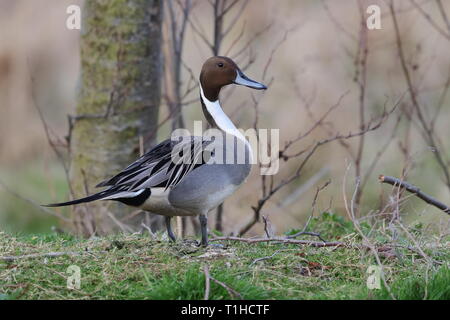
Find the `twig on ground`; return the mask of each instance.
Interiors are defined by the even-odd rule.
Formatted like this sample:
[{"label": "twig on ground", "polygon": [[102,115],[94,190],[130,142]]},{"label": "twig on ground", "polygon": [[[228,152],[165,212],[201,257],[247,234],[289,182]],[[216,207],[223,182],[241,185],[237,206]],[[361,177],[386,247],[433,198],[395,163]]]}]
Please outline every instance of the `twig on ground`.
[{"label": "twig on ground", "polygon": [[347,245],[343,242],[338,241],[328,242],[322,242],[316,241],[300,240],[290,239],[281,237],[265,238],[245,238],[229,236],[227,237],[219,237],[211,239],[210,241],[237,241],[249,243],[270,242],[275,242],[287,244],[308,245],[314,247],[340,247]]},{"label": "twig on ground", "polygon": [[417,249],[417,252],[427,261],[430,266],[432,266],[434,261],[424,252],[416,240],[406,228],[400,221],[397,221],[397,223],[407,236],[413,243]]},{"label": "twig on ground", "polygon": [[278,250],[276,251],[275,251],[272,255],[259,258],[256,259],[252,261],[252,262],[249,266],[249,267],[258,262],[261,261],[273,258],[273,257],[281,251],[283,250]]},{"label": "twig on ground", "polygon": [[242,300],[243,298],[241,294],[224,283],[216,279],[210,275],[208,264],[203,266],[203,271],[205,275],[205,287],[204,300],[209,300],[210,290],[210,282],[213,281],[227,290],[228,293],[232,298],[237,297]]},{"label": "twig on ground", "polygon": [[326,239],[325,241],[321,236],[320,233],[313,232],[301,231],[293,235],[287,236],[288,239],[292,239],[298,237],[302,235],[308,235],[317,237],[322,241],[325,243],[326,243]]},{"label": "twig on ground", "polygon": [[141,224],[142,228],[143,226],[142,232],[144,228],[145,229],[146,229],[151,237],[152,237],[153,240],[156,240],[157,238],[155,234],[154,234],[149,226],[143,222]]},{"label": "twig on ground", "polygon": [[77,256],[90,252],[76,252],[71,251],[67,252],[56,252],[40,253],[30,254],[15,256],[0,256],[0,261],[11,262],[17,260],[23,259],[38,258],[44,257],[45,258],[50,257],[71,256]]},{"label": "twig on ground", "polygon": [[227,290],[228,294],[232,297],[237,297],[241,300],[243,299],[242,295],[237,291],[233,289],[224,283],[218,280],[211,276],[210,275],[210,279],[221,286]]},{"label": "twig on ground", "polygon": [[391,176],[380,175],[378,180],[382,183],[387,183],[392,185],[406,190],[412,193],[427,203],[436,207],[448,214],[450,214],[450,207],[449,207],[436,199],[428,195],[423,192],[417,187],[407,182]]},{"label": "twig on ground", "polygon": [[209,300],[210,286],[210,280],[211,280],[209,272],[209,268],[206,264],[205,266],[204,264],[203,269],[205,276],[205,289],[204,300]]}]

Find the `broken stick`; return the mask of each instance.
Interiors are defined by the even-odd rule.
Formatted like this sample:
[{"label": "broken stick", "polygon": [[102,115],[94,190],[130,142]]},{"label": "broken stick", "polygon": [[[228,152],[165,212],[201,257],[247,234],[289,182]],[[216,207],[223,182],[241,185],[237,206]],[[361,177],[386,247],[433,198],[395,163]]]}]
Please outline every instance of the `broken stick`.
[{"label": "broken stick", "polygon": [[415,194],[417,197],[421,199],[427,203],[436,207],[448,214],[450,214],[450,207],[449,207],[431,196],[428,195],[423,192],[417,187],[407,182],[391,176],[379,175],[379,181],[383,183],[387,183],[392,185],[406,190],[411,193]]}]

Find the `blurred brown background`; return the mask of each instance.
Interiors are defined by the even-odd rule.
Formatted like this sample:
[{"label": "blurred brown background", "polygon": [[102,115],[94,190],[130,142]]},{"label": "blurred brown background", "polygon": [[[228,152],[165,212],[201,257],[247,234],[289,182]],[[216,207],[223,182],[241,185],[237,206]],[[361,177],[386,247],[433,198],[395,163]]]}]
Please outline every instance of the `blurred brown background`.
[{"label": "blurred brown background", "polygon": [[[67,184],[62,168],[49,144],[35,104],[41,109],[53,139],[63,144],[68,128],[67,115],[74,112],[79,74],[79,31],[65,29],[67,5],[83,3],[75,0],[0,0],[0,180],[4,186],[0,186],[0,221],[2,229],[25,232],[49,232],[56,220],[22,198],[41,203],[60,201],[67,197]],[[360,88],[354,77],[358,77],[355,60],[358,51],[361,19],[358,1],[251,0],[222,46],[222,55],[233,45],[230,55],[270,24],[269,29],[259,36],[239,61],[245,64],[250,55],[256,58],[245,74],[260,81],[268,64],[264,81],[274,80],[260,100],[260,128],[280,128],[281,147],[288,140],[309,129],[313,123],[299,94],[311,102],[311,110],[317,119],[347,91],[339,106],[329,117],[334,133],[358,132]],[[443,174],[429,145],[421,136],[421,128],[413,113],[396,121],[411,103],[398,54],[393,21],[385,1],[360,1],[363,8],[376,3],[382,10],[381,30],[367,31],[368,48],[365,93],[365,115],[367,120],[380,114],[384,104],[390,109],[401,95],[405,95],[400,105],[378,129],[365,135],[362,163],[362,174],[368,171],[381,149],[385,149],[370,175],[362,197],[361,212],[365,214],[378,210],[388,201],[392,187],[379,184],[377,178],[380,173],[401,177],[403,168],[407,168],[407,179],[444,202],[450,203],[450,190],[443,181]],[[450,96],[446,93],[450,74],[450,40],[442,34],[450,34],[436,1],[416,1],[402,0],[395,3],[405,57],[422,108],[429,122],[439,109],[435,130],[444,159],[450,157],[448,138],[450,132],[448,124]],[[347,167],[352,161],[346,148],[337,141],[324,146],[315,154],[298,179],[271,198],[262,213],[270,218],[277,234],[301,225],[311,212],[311,205],[317,187],[330,178],[332,183],[318,197],[316,212],[325,210],[345,216],[343,201],[343,177]],[[259,200],[261,187],[258,170],[253,170],[249,182],[225,203],[224,230],[231,231],[252,217],[251,207]],[[237,87],[222,105],[239,127],[247,128],[253,125],[252,91]],[[192,28],[187,27],[183,59],[197,77],[204,60],[212,54]],[[411,221],[439,223],[448,216],[410,197],[402,203],[404,216]],[[207,0],[199,0],[191,13],[208,34],[212,28],[211,7]],[[187,127],[192,128],[193,119],[203,119],[199,102],[182,107]],[[318,128],[297,146],[297,150],[330,135],[322,128]],[[281,163],[281,169],[275,180],[280,181],[296,168],[296,159],[286,164]],[[350,168],[346,193],[351,197],[355,183],[355,173]],[[168,138],[171,127],[167,122],[158,131],[158,140]],[[163,120],[169,113],[162,99],[160,116]],[[345,141],[354,150],[357,146],[358,138]],[[450,15],[450,1],[441,1],[445,11]],[[233,43],[245,23],[245,31],[237,44]],[[262,233],[262,224],[257,224],[250,233]],[[182,78],[187,82],[190,76],[184,69]],[[401,150],[406,144],[408,151],[407,157]],[[190,98],[195,100],[199,94],[191,92]]]}]

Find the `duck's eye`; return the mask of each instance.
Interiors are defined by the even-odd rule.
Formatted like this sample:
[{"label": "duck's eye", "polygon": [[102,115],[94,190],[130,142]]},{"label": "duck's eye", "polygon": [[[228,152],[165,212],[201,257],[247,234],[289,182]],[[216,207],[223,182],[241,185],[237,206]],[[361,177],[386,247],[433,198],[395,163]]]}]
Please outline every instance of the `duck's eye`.
[{"label": "duck's eye", "polygon": [[222,63],[218,63],[217,66],[221,68],[225,67],[224,66],[224,64]]}]

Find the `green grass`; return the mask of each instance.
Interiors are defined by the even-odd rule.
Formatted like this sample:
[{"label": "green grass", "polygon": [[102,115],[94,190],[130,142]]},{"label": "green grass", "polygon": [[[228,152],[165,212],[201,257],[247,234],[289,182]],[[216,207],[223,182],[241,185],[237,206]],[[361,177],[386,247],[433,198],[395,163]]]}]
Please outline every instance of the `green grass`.
[{"label": "green grass", "polygon": [[[450,300],[450,286],[449,282],[450,276],[450,270],[448,266],[442,266],[436,272],[429,275],[427,280],[425,274],[419,275],[413,274],[397,280],[390,286],[393,293],[397,299],[412,300],[428,299],[431,300]],[[378,298],[383,299],[389,299],[390,297],[386,287],[383,286],[383,288],[377,295]]]},{"label": "green grass", "polygon": [[[55,202],[62,199],[67,199],[68,187],[63,170],[60,164],[45,165],[44,160],[37,160],[33,163],[17,167],[13,166],[6,168],[0,168],[0,179],[8,188],[17,193],[24,198],[32,200],[39,204]],[[57,219],[42,212],[42,210],[26,201],[17,197],[0,186],[0,225],[8,227],[8,231],[13,232],[21,231],[27,233],[40,233],[51,232],[51,227],[57,225]]]},{"label": "green grass", "polygon": [[[369,250],[348,247],[336,248],[319,248],[271,243],[250,244],[239,242],[222,242],[226,248],[199,248],[186,241],[180,241],[174,244],[169,243],[160,235],[156,241],[145,235],[136,234],[84,239],[64,234],[18,235],[0,232],[0,256],[16,256],[37,253],[60,252],[76,252],[80,255],[52,257],[22,258],[9,262],[0,262],[0,299],[203,299],[205,294],[205,279],[204,266],[208,267],[210,276],[226,286],[221,285],[211,280],[209,299],[392,299],[386,288],[370,290],[366,286],[368,266],[377,264]],[[447,239],[436,244],[431,236],[428,240],[421,238],[420,242],[428,256],[438,262],[431,265],[419,254],[405,248],[397,248],[395,257],[381,257],[387,282],[396,299],[450,299],[450,272],[447,264],[450,259],[450,250]],[[360,243],[359,237],[344,219],[325,213],[320,219],[316,219],[310,224],[327,236],[327,240],[340,239],[350,244]],[[75,265],[81,268],[81,289],[67,289],[67,267]],[[385,245],[388,241],[384,234],[374,236],[378,244]],[[400,236],[399,243],[410,244]],[[258,262],[254,259],[268,257]]]}]

